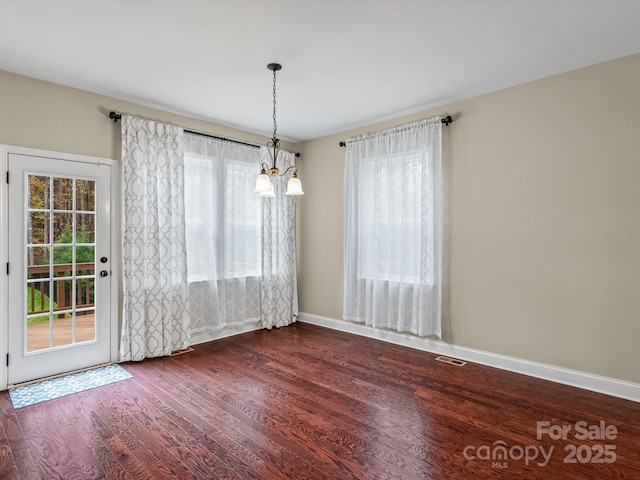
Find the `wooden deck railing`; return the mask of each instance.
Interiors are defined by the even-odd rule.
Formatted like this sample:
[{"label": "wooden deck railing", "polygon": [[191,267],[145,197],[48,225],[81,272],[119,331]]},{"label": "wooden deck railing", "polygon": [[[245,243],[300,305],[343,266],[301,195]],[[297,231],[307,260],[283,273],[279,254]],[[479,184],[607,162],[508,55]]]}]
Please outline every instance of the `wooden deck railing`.
[{"label": "wooden deck railing", "polygon": [[[39,313],[45,313],[49,311],[45,304],[50,294],[48,282],[54,281],[53,298],[49,299],[55,303],[54,312],[68,310],[72,305],[72,281],[70,277],[73,273],[73,264],[55,264],[53,268],[53,279],[49,277],[50,273],[50,265],[37,265],[27,267],[28,279],[42,279],[41,281],[29,282],[28,287],[30,291],[30,303],[27,307],[28,314]],[[85,308],[94,306],[93,291],[94,277],[90,278],[76,278],[76,308]],[[95,263],[77,263],[75,267],[75,276],[95,275]],[[37,301],[35,291],[40,291],[39,301]],[[65,317],[62,313],[58,318]]]}]

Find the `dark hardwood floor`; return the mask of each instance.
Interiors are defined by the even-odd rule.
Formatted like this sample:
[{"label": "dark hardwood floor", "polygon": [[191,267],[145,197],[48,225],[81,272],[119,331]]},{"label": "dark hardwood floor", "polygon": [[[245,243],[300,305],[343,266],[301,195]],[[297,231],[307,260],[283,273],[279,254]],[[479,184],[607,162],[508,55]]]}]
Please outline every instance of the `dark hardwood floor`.
[{"label": "dark hardwood floor", "polygon": [[[299,324],[277,330],[253,332],[197,346],[194,352],[179,356],[124,364],[132,379],[14,411],[7,392],[0,393],[0,478],[43,479],[78,479],[101,478],[138,479],[188,478],[193,479],[370,479],[374,478],[441,479],[525,478],[564,479],[640,479],[640,404],[474,364],[458,367],[436,362],[435,355],[305,324]],[[564,439],[551,437],[545,432],[558,433],[564,425],[571,428]],[[550,422],[541,439],[536,438],[538,422]],[[581,439],[584,429],[592,435],[590,439]]]}]

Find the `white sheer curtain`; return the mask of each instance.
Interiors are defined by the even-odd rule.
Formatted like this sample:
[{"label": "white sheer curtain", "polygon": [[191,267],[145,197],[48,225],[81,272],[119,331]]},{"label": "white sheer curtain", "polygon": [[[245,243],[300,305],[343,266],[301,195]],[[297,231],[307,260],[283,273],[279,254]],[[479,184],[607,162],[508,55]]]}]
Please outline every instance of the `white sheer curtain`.
[{"label": "white sheer curtain", "polygon": [[[295,213],[295,197],[285,195],[288,175],[272,178],[276,197],[262,197],[262,277],[261,300],[261,318],[263,327],[269,329],[288,325],[296,320],[298,313],[298,301],[296,267]],[[277,167],[283,172],[294,164],[295,158],[294,154],[284,151],[280,151]],[[267,148],[261,147],[260,153],[263,162],[271,165],[272,161]]]},{"label": "white sheer curtain", "polygon": [[441,336],[442,246],[441,118],[432,118],[375,134],[347,140],[344,192],[345,212],[344,253],[344,319],[352,321],[363,322],[374,327],[410,332],[420,336]]},{"label": "white sheer curtain", "polygon": [[185,133],[185,176],[186,182],[185,199],[187,231],[186,235],[188,261],[190,304],[193,335],[205,339],[210,334],[227,327],[238,326],[260,321],[261,233],[262,218],[261,199],[253,190],[256,176],[260,169],[260,157],[258,148],[195,134]]},{"label": "white sheer curtain", "polygon": [[124,297],[120,360],[125,361],[169,355],[173,351],[186,348],[191,342],[187,284],[187,264],[185,243],[183,139],[183,130],[179,127],[122,115],[122,175],[123,283]]}]

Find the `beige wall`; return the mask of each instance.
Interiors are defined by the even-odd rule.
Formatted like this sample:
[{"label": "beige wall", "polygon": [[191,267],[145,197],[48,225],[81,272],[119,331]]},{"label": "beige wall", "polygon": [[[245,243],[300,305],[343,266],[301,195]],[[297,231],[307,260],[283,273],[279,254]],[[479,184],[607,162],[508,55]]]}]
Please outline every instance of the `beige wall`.
[{"label": "beige wall", "polygon": [[[181,126],[187,129],[259,144],[265,144],[265,137],[247,132],[113,98],[5,72],[0,70],[0,143],[61,152],[120,159],[120,126],[108,118],[108,113],[112,110]],[[295,150],[297,146],[283,142],[283,147]],[[265,118],[270,118],[269,112],[265,112]]]},{"label": "beige wall", "polygon": [[341,320],[343,287],[342,192],[345,151],[338,146],[339,140],[439,114],[452,113],[457,121],[445,130],[444,141],[449,153],[443,158],[450,168],[448,222],[450,238],[450,319],[445,320],[445,340],[463,346],[640,383],[640,157],[640,54],[388,121],[304,143],[300,169],[306,195],[299,200],[299,290],[301,311]]}]

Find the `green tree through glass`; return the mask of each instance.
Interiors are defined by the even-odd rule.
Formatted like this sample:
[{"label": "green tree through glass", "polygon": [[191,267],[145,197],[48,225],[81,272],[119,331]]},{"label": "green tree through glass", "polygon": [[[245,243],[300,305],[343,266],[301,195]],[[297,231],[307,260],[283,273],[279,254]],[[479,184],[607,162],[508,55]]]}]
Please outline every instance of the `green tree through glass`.
[{"label": "green tree through glass", "polygon": [[[55,249],[54,264],[69,264],[73,263],[73,246],[63,246]],[[94,246],[81,245],[76,247],[76,263],[94,263]],[[64,227],[55,243],[58,244],[73,244],[73,235],[72,230],[68,227]],[[76,236],[76,244],[90,243],[90,235],[86,225],[82,225]],[[41,261],[41,264],[49,264],[48,252]]]}]

